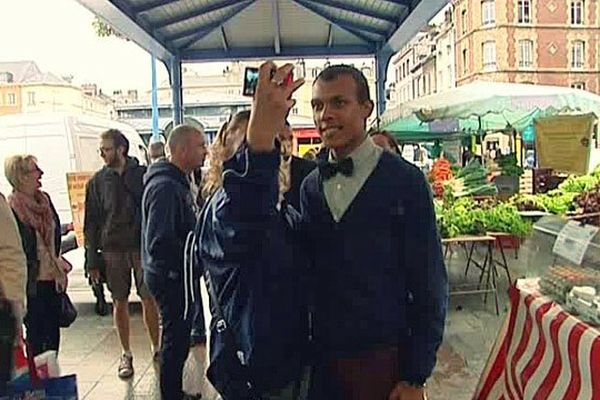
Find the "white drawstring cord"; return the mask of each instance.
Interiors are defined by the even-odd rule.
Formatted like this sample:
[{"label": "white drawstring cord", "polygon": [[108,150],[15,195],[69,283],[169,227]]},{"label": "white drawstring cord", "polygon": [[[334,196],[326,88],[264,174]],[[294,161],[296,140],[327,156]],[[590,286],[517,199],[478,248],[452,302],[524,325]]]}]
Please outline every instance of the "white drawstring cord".
[{"label": "white drawstring cord", "polygon": [[188,278],[188,266],[187,268],[188,260],[188,247],[191,239],[194,233],[190,231],[187,236],[184,249],[184,264],[183,269],[184,277],[184,308],[183,319],[185,320],[187,317],[189,307]]},{"label": "white drawstring cord", "polygon": [[194,256],[195,240],[195,234],[194,236],[193,231],[191,232],[192,236],[190,243],[190,251],[188,261],[189,259],[189,283],[190,291],[192,302],[195,308],[195,303],[196,299],[195,298],[194,287],[193,282],[194,284],[194,259],[193,254]]}]

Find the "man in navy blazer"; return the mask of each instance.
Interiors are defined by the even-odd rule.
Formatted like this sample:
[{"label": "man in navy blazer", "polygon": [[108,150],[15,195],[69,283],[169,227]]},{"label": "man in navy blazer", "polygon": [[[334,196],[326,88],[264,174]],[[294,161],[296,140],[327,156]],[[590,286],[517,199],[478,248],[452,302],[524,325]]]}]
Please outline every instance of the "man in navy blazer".
[{"label": "man in navy blazer", "polygon": [[366,122],[373,109],[367,82],[362,72],[350,66],[336,65],[324,69],[313,84],[312,105],[314,121],[327,152],[316,169],[304,181],[301,192],[302,215],[314,268],[311,273],[314,287],[313,335],[317,356],[312,399],[360,399],[421,400],[425,398],[425,384],[435,365],[437,349],[442,341],[448,297],[447,279],[429,186],[422,172],[399,157],[376,146],[366,134]]}]

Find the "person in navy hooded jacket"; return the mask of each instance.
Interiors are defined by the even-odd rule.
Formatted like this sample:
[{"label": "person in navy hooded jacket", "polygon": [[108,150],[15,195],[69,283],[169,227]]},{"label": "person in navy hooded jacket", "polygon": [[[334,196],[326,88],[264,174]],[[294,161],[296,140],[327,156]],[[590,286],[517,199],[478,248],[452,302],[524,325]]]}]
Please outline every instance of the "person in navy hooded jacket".
[{"label": "person in navy hooded jacket", "polygon": [[327,150],[317,169],[306,178],[301,189],[301,199],[303,223],[307,230],[314,267],[312,275],[315,293],[313,320],[313,337],[319,359],[316,366],[313,398],[332,400],[421,400],[425,398],[425,383],[435,365],[436,353],[443,336],[448,294],[447,279],[429,186],[425,177],[418,169],[401,158],[376,146],[366,132],[366,123],[373,110],[368,84],[362,72],[351,66],[335,65],[324,69],[314,82],[311,102],[315,124]]},{"label": "person in navy hooded jacket", "polygon": [[290,184],[289,158],[283,157],[276,143],[277,133],[283,130],[286,116],[293,103],[289,96],[303,83],[301,79],[288,86],[282,83],[292,69],[291,63],[277,69],[273,63],[266,63],[260,67],[258,84],[251,112],[241,112],[234,116],[220,135],[220,148],[211,149],[211,166],[207,174],[205,192],[209,196],[200,217],[195,239],[211,295],[210,364],[206,375],[225,400],[262,399],[298,399],[306,390],[305,371],[308,335],[307,292],[302,275],[307,272],[296,236],[300,214],[285,202],[284,195]]},{"label": "person in navy hooded jacket", "polygon": [[193,284],[198,273],[189,261],[188,250],[196,220],[194,209],[195,200],[192,195],[188,175],[202,165],[206,154],[206,146],[203,132],[194,127],[186,125],[178,125],[171,133],[167,143],[170,153],[170,160],[163,159],[151,165],[144,177],[144,191],[142,201],[142,256],[145,282],[158,303],[162,320],[162,334],[160,358],[160,391],[162,400],[194,399],[199,397],[183,393],[182,388],[183,369],[190,347],[191,322],[195,309],[195,303],[200,301],[199,293]]}]

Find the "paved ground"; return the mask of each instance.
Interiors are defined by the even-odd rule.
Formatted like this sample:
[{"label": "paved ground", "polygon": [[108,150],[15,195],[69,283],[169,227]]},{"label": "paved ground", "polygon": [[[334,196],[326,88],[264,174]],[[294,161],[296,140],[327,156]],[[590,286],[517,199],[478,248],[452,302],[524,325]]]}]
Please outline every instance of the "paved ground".
[{"label": "paved ground", "polygon": [[[129,381],[121,381],[116,374],[120,350],[116,333],[112,326],[111,317],[97,317],[93,311],[93,296],[87,287],[81,270],[77,266],[79,256],[75,253],[69,256],[75,261],[76,269],[71,275],[70,292],[80,311],[80,316],[73,326],[62,331],[60,362],[63,373],[77,373],[80,399],[159,399],[157,392],[157,371],[151,360],[149,343],[143,327],[139,303],[132,303],[132,350],[134,354],[135,377]],[[451,297],[444,342],[438,354],[438,362],[433,376],[429,382],[429,399],[434,400],[464,400],[471,399],[480,375],[507,311],[507,278],[502,270],[500,277],[500,316],[496,316],[493,299],[488,297],[487,304],[483,304],[482,295],[468,295]],[[192,351],[188,359],[184,386],[187,391],[204,393],[204,398],[212,399],[216,397],[203,377],[205,355]],[[461,282],[472,282],[478,279],[474,270],[465,281],[463,275],[465,262],[460,250],[449,262],[450,281],[454,284]],[[509,256],[513,278],[533,274],[522,266],[530,257],[523,253],[518,261]]]}]

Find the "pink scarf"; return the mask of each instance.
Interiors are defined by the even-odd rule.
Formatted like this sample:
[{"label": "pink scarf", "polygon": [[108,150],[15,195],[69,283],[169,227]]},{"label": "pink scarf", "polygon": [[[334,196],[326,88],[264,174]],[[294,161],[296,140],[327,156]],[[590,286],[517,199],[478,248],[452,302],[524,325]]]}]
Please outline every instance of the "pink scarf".
[{"label": "pink scarf", "polygon": [[8,198],[9,204],[14,211],[21,222],[32,227],[39,233],[45,244],[51,251],[53,256],[55,229],[55,223],[49,197],[46,193],[39,190],[36,191],[33,197],[28,196],[21,192],[15,190]]}]

